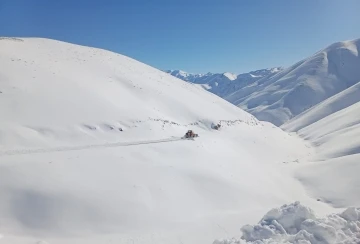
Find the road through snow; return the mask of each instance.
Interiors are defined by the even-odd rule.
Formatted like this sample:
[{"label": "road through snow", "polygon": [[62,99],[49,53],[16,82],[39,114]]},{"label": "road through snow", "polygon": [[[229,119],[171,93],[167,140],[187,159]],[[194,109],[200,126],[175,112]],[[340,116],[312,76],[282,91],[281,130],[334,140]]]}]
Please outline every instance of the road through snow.
[{"label": "road through snow", "polygon": [[113,143],[95,144],[90,145],[74,146],[70,146],[56,147],[50,148],[28,149],[19,149],[3,151],[0,151],[0,156],[22,155],[27,154],[43,153],[54,152],[60,152],[69,151],[84,150],[88,149],[99,148],[127,146],[133,146],[147,144],[163,143],[168,142],[172,142],[176,141],[185,140],[181,137],[172,137],[170,138],[155,140],[138,141],[134,142],[117,142]]}]

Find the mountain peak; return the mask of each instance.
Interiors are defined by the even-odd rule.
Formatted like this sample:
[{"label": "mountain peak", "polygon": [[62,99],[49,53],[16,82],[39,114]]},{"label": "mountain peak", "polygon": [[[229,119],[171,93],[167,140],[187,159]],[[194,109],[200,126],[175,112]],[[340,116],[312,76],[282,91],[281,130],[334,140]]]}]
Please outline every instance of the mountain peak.
[{"label": "mountain peak", "polygon": [[262,78],[267,76],[272,75],[283,69],[279,67],[274,67],[276,68],[263,69],[252,71],[248,73],[244,73],[239,75],[229,72],[219,73],[213,73],[209,72],[205,74],[194,74],[188,73],[184,71],[178,70],[171,70],[165,71],[168,73],[176,77],[185,81],[198,84],[202,87],[211,92],[221,97],[225,97],[230,94],[234,92],[241,87],[252,83]]}]

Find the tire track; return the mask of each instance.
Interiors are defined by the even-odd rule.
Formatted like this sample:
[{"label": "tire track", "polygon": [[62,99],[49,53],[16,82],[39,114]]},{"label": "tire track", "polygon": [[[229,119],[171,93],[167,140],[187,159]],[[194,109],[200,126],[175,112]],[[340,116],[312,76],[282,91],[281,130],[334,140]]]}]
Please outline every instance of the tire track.
[{"label": "tire track", "polygon": [[137,141],[133,142],[117,142],[113,143],[95,144],[79,146],[69,146],[49,148],[29,149],[10,150],[6,151],[0,151],[0,156],[26,155],[29,154],[37,154],[53,152],[63,152],[70,151],[85,150],[99,148],[123,147],[128,146],[133,146],[149,144],[155,144],[160,143],[173,142],[183,140],[182,137],[174,137],[170,138],[157,140]]}]

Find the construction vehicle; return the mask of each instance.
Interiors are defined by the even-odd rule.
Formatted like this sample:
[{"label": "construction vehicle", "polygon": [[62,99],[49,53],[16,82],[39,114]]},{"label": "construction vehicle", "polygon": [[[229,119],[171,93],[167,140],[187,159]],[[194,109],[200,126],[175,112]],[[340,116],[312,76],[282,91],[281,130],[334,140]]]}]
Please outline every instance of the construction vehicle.
[{"label": "construction vehicle", "polygon": [[219,124],[216,125],[215,126],[214,124],[213,129],[218,130],[220,130],[221,125]]},{"label": "construction vehicle", "polygon": [[198,134],[195,134],[192,130],[188,130],[185,135],[184,138],[193,138],[198,137]]}]

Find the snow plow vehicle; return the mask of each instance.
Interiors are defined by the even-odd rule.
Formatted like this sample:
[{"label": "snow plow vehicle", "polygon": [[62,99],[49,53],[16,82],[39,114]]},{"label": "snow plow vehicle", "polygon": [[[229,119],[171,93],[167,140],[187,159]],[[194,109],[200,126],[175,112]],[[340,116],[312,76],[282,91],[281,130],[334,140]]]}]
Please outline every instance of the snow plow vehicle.
[{"label": "snow plow vehicle", "polygon": [[195,134],[192,130],[188,130],[184,136],[183,138],[189,139],[187,138],[193,138],[198,137],[198,134]]}]

